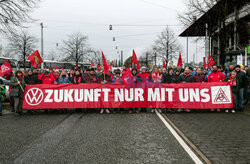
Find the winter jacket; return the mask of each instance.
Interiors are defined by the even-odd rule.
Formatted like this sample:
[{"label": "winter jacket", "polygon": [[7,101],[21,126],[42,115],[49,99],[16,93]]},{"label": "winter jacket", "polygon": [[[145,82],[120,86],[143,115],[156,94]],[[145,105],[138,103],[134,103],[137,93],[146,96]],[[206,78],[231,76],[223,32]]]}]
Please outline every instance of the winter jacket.
[{"label": "winter jacket", "polygon": [[236,78],[239,84],[239,88],[246,88],[247,86],[247,78],[245,73],[241,71],[237,72]]},{"label": "winter jacket", "polygon": [[206,80],[204,75],[202,74],[196,74],[194,75],[193,75],[195,82],[205,82]]},{"label": "winter jacket", "polygon": [[177,80],[175,75],[174,74],[170,75],[171,74],[165,74],[163,77],[163,78],[162,82],[165,83],[177,83]]},{"label": "winter jacket", "polygon": [[72,79],[71,83],[76,84],[84,83],[84,80],[82,76],[80,75],[75,75]]},{"label": "winter jacket", "polygon": [[45,76],[43,72],[42,74],[38,76],[38,79],[41,80],[42,84],[54,84],[56,79],[54,78],[53,74],[50,73],[49,76]]},{"label": "winter jacket", "polygon": [[104,80],[105,79],[108,84],[109,83],[112,83],[112,79],[110,75],[106,74],[105,73],[105,77],[104,79],[104,75],[102,73],[99,77],[98,75],[97,81],[98,79],[98,83],[102,83]]},{"label": "winter jacket", "polygon": [[157,83],[161,83],[162,81],[162,75],[159,73],[155,74],[157,73],[152,73],[150,79],[151,82]]},{"label": "winter jacket", "polygon": [[69,83],[71,83],[69,79],[67,78],[69,77],[60,77],[56,80],[58,84]]},{"label": "winter jacket", "polygon": [[[19,84],[18,85],[18,80],[16,76],[13,76],[10,81],[11,90],[13,90],[9,92],[17,91],[18,93],[18,97],[23,98],[24,94],[24,93]],[[22,78],[21,83],[22,88],[25,89],[26,84],[25,83],[24,78]]]},{"label": "winter jacket", "polygon": [[87,74],[86,77],[86,83],[98,83],[97,75],[96,74],[92,75],[91,74]]},{"label": "winter jacket", "polygon": [[148,82],[150,79],[150,74],[146,72],[144,73],[139,73],[138,76],[138,81],[141,82]]},{"label": "winter jacket", "polygon": [[189,74],[182,74],[184,75],[180,75],[178,81],[181,82],[195,82],[194,77]]},{"label": "winter jacket", "polygon": [[32,75],[28,75],[24,77],[25,82],[28,86],[29,85],[41,84],[41,81],[39,80],[37,75],[33,74]]},{"label": "winter jacket", "polygon": [[217,71],[215,72],[211,72],[209,75],[207,80],[209,81],[207,82],[218,82],[223,81],[221,82],[225,81],[225,75],[222,73]]},{"label": "winter jacket", "polygon": [[122,83],[122,79],[120,78],[113,77],[115,78],[111,81],[116,84],[121,84]]}]

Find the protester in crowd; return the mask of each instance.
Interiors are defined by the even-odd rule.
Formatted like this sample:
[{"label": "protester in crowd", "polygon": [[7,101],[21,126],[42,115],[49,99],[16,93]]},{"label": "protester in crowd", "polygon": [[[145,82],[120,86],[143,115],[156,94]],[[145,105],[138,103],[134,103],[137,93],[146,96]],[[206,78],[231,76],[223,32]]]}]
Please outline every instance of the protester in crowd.
[{"label": "protester in crowd", "polygon": [[52,74],[54,77],[56,81],[58,79],[60,75],[59,70],[55,70]]},{"label": "protester in crowd", "polygon": [[75,74],[75,72],[74,68],[71,68],[69,74],[69,78],[68,76],[69,80],[70,81],[73,83]]},{"label": "protester in crowd", "polygon": [[235,68],[236,74],[237,72],[236,78],[239,86],[238,87],[236,99],[236,110],[243,111],[243,103],[244,89],[248,88],[247,87],[247,78],[245,73],[241,71],[241,69],[240,65],[237,65]]},{"label": "protester in crowd", "polygon": [[248,67],[249,66],[246,66],[245,65],[244,69],[247,73]]},{"label": "protester in crowd", "polygon": [[154,66],[153,71],[150,78],[150,81],[156,83],[161,83],[162,81],[162,76],[159,71],[159,68],[156,66]]},{"label": "protester in crowd", "polygon": [[167,70],[168,69],[164,68],[162,70],[162,74],[164,77],[167,73]]},{"label": "protester in crowd", "polygon": [[68,74],[67,75],[66,71],[62,71],[58,79],[57,78],[57,83],[60,84],[67,83],[71,83],[69,79]]},{"label": "protester in crowd", "polygon": [[213,70],[209,75],[207,80],[209,81],[207,82],[221,82],[225,81],[225,75],[223,73],[219,72],[217,66],[215,65],[211,68],[213,68]]},{"label": "protester in crowd", "polygon": [[209,75],[211,72],[211,71],[205,68],[204,70],[203,68],[203,74],[205,77],[205,82],[209,81],[207,79]]},{"label": "protester in crowd", "polygon": [[193,75],[192,77],[190,73],[190,68],[188,67],[186,67],[183,74],[179,76],[179,77],[178,81],[182,83],[190,82],[188,83],[192,82],[195,82]]},{"label": "protester in crowd", "polygon": [[217,66],[217,71],[222,73],[225,77],[227,76],[225,72],[223,72],[222,66]]},{"label": "protester in crowd", "polygon": [[86,83],[98,83],[97,76],[94,68],[91,68],[90,71],[90,73],[86,75]]},{"label": "protester in crowd", "polygon": [[[138,72],[136,68],[133,68],[131,72],[131,79],[129,80],[131,84],[132,87],[137,87],[138,77],[137,78]],[[135,112],[136,113],[140,113],[139,109],[137,108],[133,108],[129,109],[129,114],[133,113],[134,110]]]},{"label": "protester in crowd", "polygon": [[0,79],[0,116],[2,116],[2,96],[5,96],[6,88],[6,86],[4,84],[2,79]]},{"label": "protester in crowd", "polygon": [[168,74],[164,75],[163,78],[162,82],[165,83],[176,83],[177,79],[176,81],[176,76],[175,76],[172,68],[171,68],[169,69],[168,70]]},{"label": "protester in crowd", "polygon": [[50,73],[47,71],[45,71],[45,72],[41,74],[38,78],[40,81],[41,79],[41,83],[44,84],[55,84],[55,80],[56,80],[52,73]]},{"label": "protester in crowd", "polygon": [[147,71],[146,67],[144,66],[142,67],[141,68],[141,73],[138,74],[139,79],[137,79],[141,82],[149,82],[150,78],[150,75]]},{"label": "protester in crowd", "polygon": [[21,70],[17,70],[19,71],[16,71],[15,76],[12,77],[10,82],[10,86],[12,87],[10,94],[14,99],[14,108],[15,112],[21,115],[23,114],[22,107],[22,103],[24,94],[24,90],[25,86],[26,85],[24,80],[23,73]]},{"label": "protester in crowd", "polygon": [[40,84],[41,82],[38,78],[38,77],[35,73],[34,75],[34,71],[32,69],[28,69],[28,75],[24,77],[25,82],[27,85],[31,85]]},{"label": "protester in crowd", "polygon": [[246,99],[245,105],[246,104],[247,105],[250,101],[250,69],[249,67],[246,71],[246,74],[248,81],[246,85],[247,85],[246,90],[245,94],[246,92],[246,97],[245,95]]},{"label": "protester in crowd", "polygon": [[76,84],[84,83],[84,80],[82,75],[81,74],[79,69],[76,69],[75,72],[75,74],[72,80],[74,81],[71,81],[71,83]]},{"label": "protester in crowd", "polygon": [[179,77],[181,73],[181,71],[178,67],[175,71],[174,76],[176,84],[177,83],[179,83]]},{"label": "protester in crowd", "polygon": [[118,84],[122,84],[122,80],[119,72],[116,72],[115,75],[114,79],[112,81],[113,83]]},{"label": "protester in crowd", "polygon": [[[161,83],[162,81],[162,74],[159,73],[159,68],[156,66],[154,66],[153,71],[150,78],[150,81],[154,83],[155,84]],[[152,109],[151,112],[154,113],[157,109]],[[158,108],[158,112],[162,113],[162,111],[163,110],[159,109]]]},{"label": "protester in crowd", "polygon": [[202,69],[201,68],[197,68],[196,73],[197,74],[193,75],[195,82],[205,82],[206,81],[205,77],[206,76],[202,74]]},{"label": "protester in crowd", "polygon": [[[112,80],[110,75],[106,74],[105,74],[104,70],[100,76],[98,76],[98,83],[104,84],[108,83],[112,83]],[[109,114],[110,113],[109,109],[101,109],[100,112],[101,114],[105,112],[104,111]]]},{"label": "protester in crowd", "polygon": [[[237,82],[236,75],[237,74],[236,71],[232,71],[231,74],[231,75],[228,81],[231,87],[233,96],[233,109],[231,111],[233,113],[235,113],[236,107],[236,103],[237,99],[236,101],[237,98],[236,98],[239,86],[239,83]],[[228,110],[228,109],[224,111],[227,113],[230,111]]]},{"label": "protester in crowd", "polygon": [[54,73],[53,67],[49,67],[49,73],[52,74]]},{"label": "protester in crowd", "polygon": [[233,64],[230,64],[229,66],[229,70],[226,72],[228,80],[231,76],[232,70],[233,72],[235,68]]}]

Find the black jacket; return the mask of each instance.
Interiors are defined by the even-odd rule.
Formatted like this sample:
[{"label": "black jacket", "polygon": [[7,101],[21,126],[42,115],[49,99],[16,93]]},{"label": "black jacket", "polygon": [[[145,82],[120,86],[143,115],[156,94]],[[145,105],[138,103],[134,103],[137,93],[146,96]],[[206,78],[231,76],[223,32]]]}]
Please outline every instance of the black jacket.
[{"label": "black jacket", "polygon": [[195,82],[194,77],[189,74],[187,77],[184,73],[183,75],[180,75],[178,81],[179,82]]},{"label": "black jacket", "polygon": [[24,77],[24,80],[27,85],[30,85],[41,84],[41,81],[39,80],[37,75],[33,74],[32,75],[28,75]]},{"label": "black jacket", "polygon": [[241,71],[240,71],[238,72],[237,73],[236,78],[238,82],[239,86],[239,88],[246,88],[247,84],[247,78],[245,73]]},{"label": "black jacket", "polygon": [[163,76],[163,83],[177,83],[178,80],[176,79],[177,77],[173,74],[174,75],[166,74]]}]

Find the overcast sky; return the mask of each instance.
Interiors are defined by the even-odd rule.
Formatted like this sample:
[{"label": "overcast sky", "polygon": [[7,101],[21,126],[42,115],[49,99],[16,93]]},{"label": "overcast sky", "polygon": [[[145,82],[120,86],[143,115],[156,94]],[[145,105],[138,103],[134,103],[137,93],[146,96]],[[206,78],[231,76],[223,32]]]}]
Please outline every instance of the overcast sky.
[{"label": "overcast sky", "polygon": [[[89,37],[90,46],[98,50],[102,50],[109,60],[117,59],[118,57],[115,47],[118,46],[118,50],[124,50],[124,60],[131,55],[134,48],[138,56],[148,48],[150,48],[157,36],[167,25],[178,35],[184,30],[177,17],[177,13],[186,10],[184,0],[66,0],[44,0],[40,3],[40,7],[32,13],[32,17],[38,20],[37,22],[30,25],[30,32],[35,35],[40,39],[40,22],[43,22],[45,27],[44,32],[44,48],[47,55],[52,49],[56,52],[56,43],[59,43],[59,47],[62,46],[62,40],[67,38],[68,35],[74,32],[80,32]],[[192,54],[196,53],[196,44],[189,38],[189,61],[193,59]],[[182,49],[183,58],[186,56],[186,38],[178,38],[183,48]],[[198,60],[201,61],[204,54],[204,52],[202,48],[203,44],[202,42],[198,44]],[[113,24],[113,30],[109,31],[109,24]],[[154,25],[152,26],[133,26],[135,25]],[[116,37],[116,41],[113,41],[112,37]]]}]

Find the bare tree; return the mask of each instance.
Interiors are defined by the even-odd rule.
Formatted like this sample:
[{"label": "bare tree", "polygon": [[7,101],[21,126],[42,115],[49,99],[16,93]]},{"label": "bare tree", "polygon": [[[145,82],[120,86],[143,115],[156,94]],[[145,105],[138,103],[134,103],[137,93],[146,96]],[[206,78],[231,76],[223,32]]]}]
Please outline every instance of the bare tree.
[{"label": "bare tree", "polygon": [[187,10],[185,12],[177,14],[180,20],[183,24],[185,27],[189,26],[194,22],[202,15],[204,14],[216,4],[219,0],[189,0],[186,2]]},{"label": "bare tree", "polygon": [[37,3],[41,1],[39,0],[0,0],[0,33],[14,32],[14,28],[17,27],[23,27],[23,23],[25,23],[31,21],[32,19],[29,15],[32,10],[37,7]]},{"label": "bare tree", "polygon": [[180,50],[180,45],[174,32],[168,27],[167,27],[158,37],[155,41],[154,45],[153,46],[153,50],[156,54],[158,59],[159,58],[160,58],[166,61],[166,65],[169,61],[171,61],[176,58],[177,58],[178,53]]},{"label": "bare tree", "polygon": [[66,55],[65,61],[72,61],[76,62],[76,66],[78,66],[78,64],[80,61],[87,60],[87,55],[89,52],[88,37],[78,32],[79,33],[74,33],[70,35],[69,35],[67,40],[63,40],[63,44],[65,44],[61,47],[62,53],[63,51]]},{"label": "bare tree", "polygon": [[[26,65],[25,64],[28,56],[35,51],[37,40],[38,42],[38,39],[27,32],[22,31],[18,34],[13,34],[8,37],[9,44],[8,45],[8,50],[11,56],[15,57],[19,57],[21,64],[23,64],[24,68],[25,69],[26,69]],[[17,55],[19,56],[16,56]]]},{"label": "bare tree", "polygon": [[86,59],[89,63],[92,62],[95,64],[103,65],[102,64],[102,56],[100,51],[97,51],[93,49],[89,49],[88,51],[88,55],[87,55]]}]

